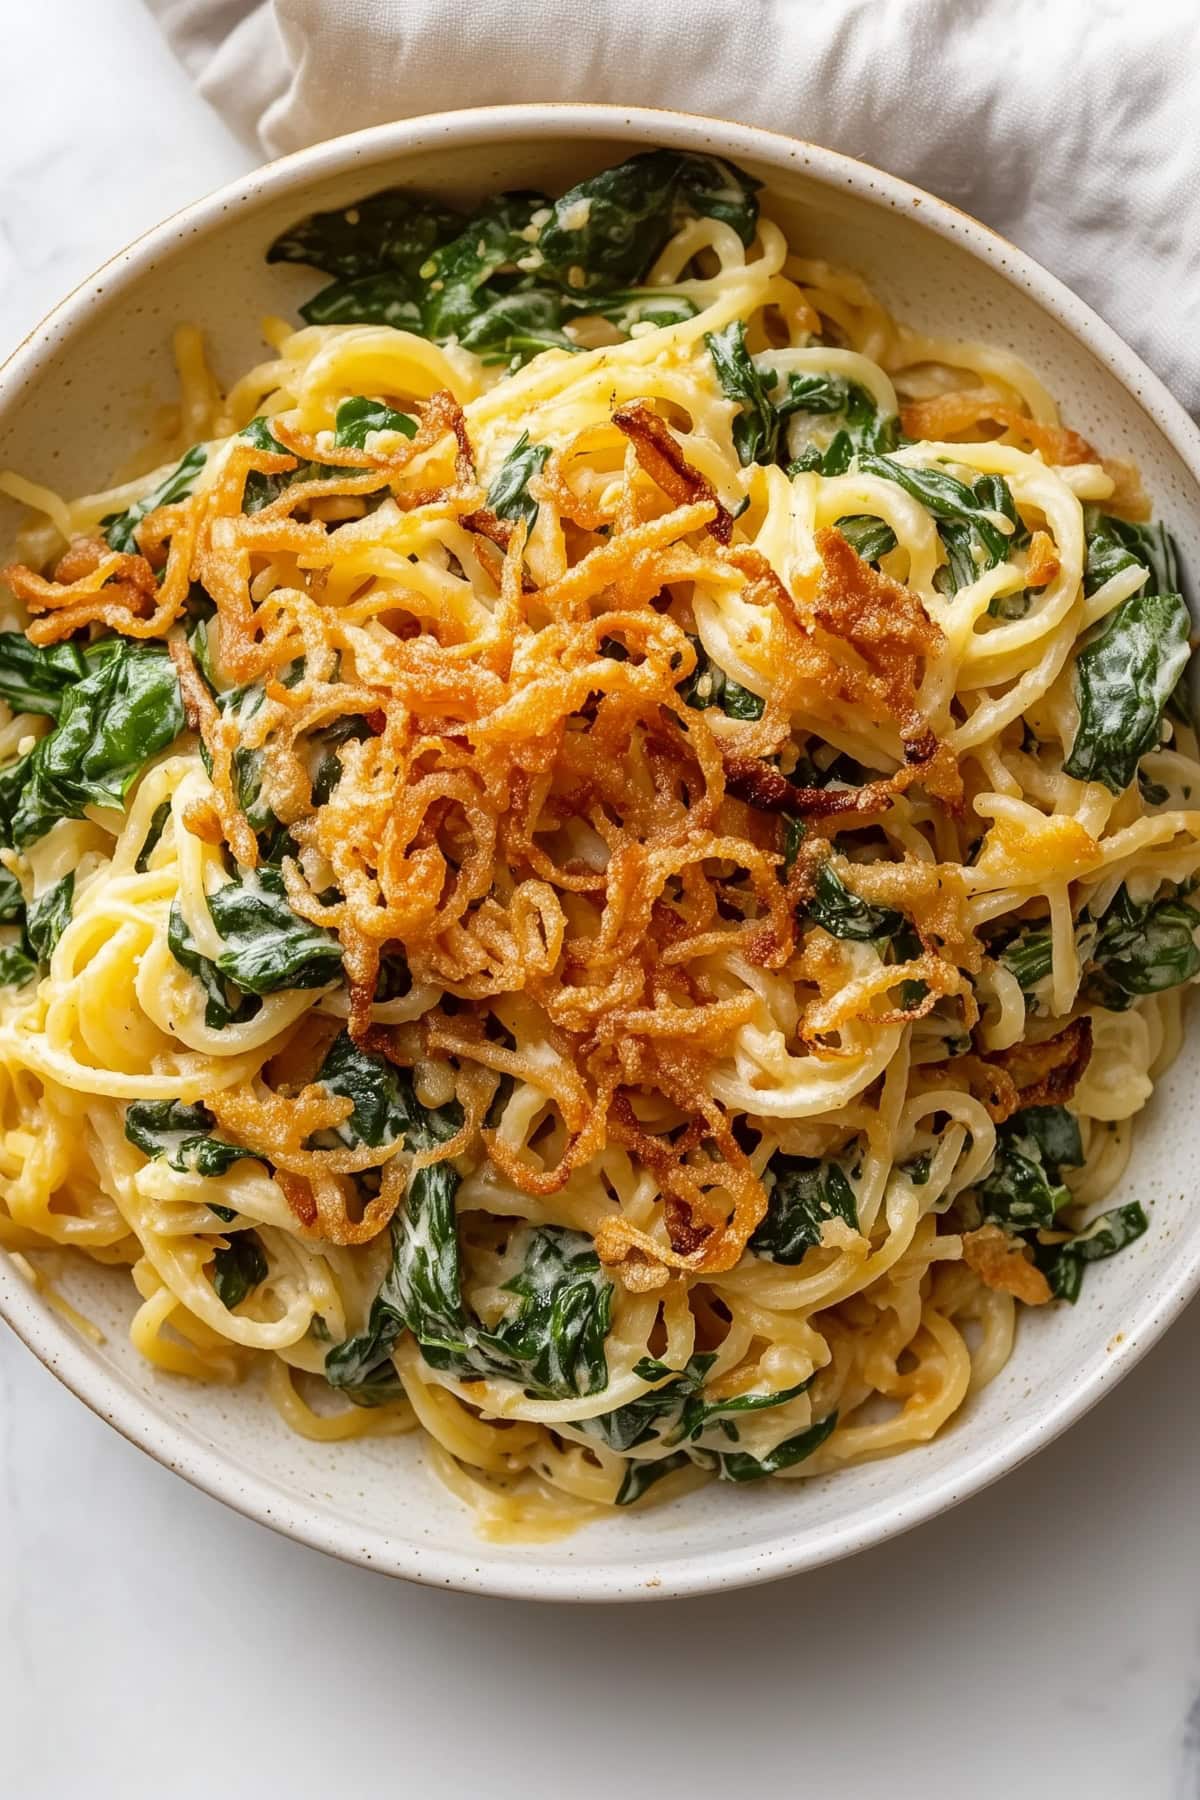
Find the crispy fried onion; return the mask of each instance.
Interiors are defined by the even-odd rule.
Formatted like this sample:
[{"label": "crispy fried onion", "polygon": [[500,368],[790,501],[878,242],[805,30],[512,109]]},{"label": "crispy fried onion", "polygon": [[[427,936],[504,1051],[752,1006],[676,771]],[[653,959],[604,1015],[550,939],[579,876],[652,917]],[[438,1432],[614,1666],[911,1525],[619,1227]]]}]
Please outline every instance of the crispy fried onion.
[{"label": "crispy fried onion", "polygon": [[[598,1253],[635,1290],[734,1266],[766,1208],[765,1191],[708,1080],[761,1002],[732,968],[778,972],[801,985],[794,1052],[837,1058],[850,1022],[909,1019],[968,989],[978,957],[953,876],[934,864],[841,865],[862,896],[909,912],[922,939],[919,956],[867,970],[796,910],[841,818],[856,826],[916,781],[953,808],[962,796],[956,764],[921,707],[923,672],[943,640],[916,597],[863,564],[836,530],[817,534],[821,566],[798,599],[756,549],[732,543],[733,518],[649,402],[635,401],[555,451],[533,489],[568,521],[568,555],[554,577],[536,590],[525,562],[526,522],[497,521],[484,505],[462,411],[447,393],[425,405],[415,437],[385,451],[341,451],[273,416],[278,453],[234,438],[203,489],[140,523],[141,556],[118,556],[96,539],[72,546],[51,581],[18,569],[8,581],[38,616],[30,635],[100,621],[129,636],[166,636],[190,725],[205,743],[213,797],[192,807],[187,827],[253,869],[261,852],[240,800],[238,751],[258,756],[262,793],[295,846],[281,867],[292,910],[340,939],[353,1039],[403,1065],[430,1058],[450,1069],[467,1121],[445,1156],[484,1146],[499,1177],[530,1197],[553,1195],[612,1141],[655,1177],[662,1215],[645,1231],[614,1213],[597,1230]],[[403,1192],[403,1157],[317,1145],[346,1118],[350,1104],[311,1083],[285,1095],[259,1084],[212,1098],[219,1126],[269,1160],[303,1229],[338,1243],[360,1243],[379,1231]],[[679,687],[694,669],[692,590],[700,582],[771,610],[772,654],[762,719],[741,723],[686,706]],[[765,759],[783,744],[797,711],[809,719],[867,717],[894,734],[898,769],[859,790],[796,788]],[[438,570],[467,593],[463,608],[438,608],[407,584],[410,559],[343,525],[368,505],[423,509],[453,550]],[[222,685],[261,683],[262,701],[221,710],[185,639],[180,618],[193,582],[215,603],[207,644]],[[385,1028],[375,1016],[380,970],[402,951],[413,986],[450,996],[417,1024]],[[541,1096],[530,1135],[483,1124],[504,1075]],[[784,882],[772,811],[816,819],[822,850],[806,845]],[[577,489],[575,459],[602,435],[608,457],[615,427],[629,442],[622,469]],[[353,1175],[383,1166],[381,1190],[360,1206]],[[245,484],[255,474],[274,484],[248,515]],[[922,983],[919,1001],[897,1004],[901,983]]]},{"label": "crispy fried onion", "polygon": [[1036,1042],[1021,1041],[1004,1050],[956,1059],[972,1089],[996,1122],[1004,1121],[1025,1106],[1064,1104],[1074,1093],[1091,1059],[1093,1036],[1091,1017],[1083,1013],[1055,1035]]},{"label": "crispy fried onion", "polygon": [[942,647],[943,635],[915,594],[863,562],[836,528],[821,528],[815,536],[822,568],[807,618],[765,557],[753,549],[735,549],[727,554],[750,578],[747,597],[773,604],[785,638],[778,660],[789,681],[792,710],[821,708],[830,698],[896,729],[903,759],[895,773],[855,788],[807,788],[792,784],[776,769],[735,749],[726,759],[728,789],[756,806],[819,821],[846,815],[864,816],[888,810],[895,796],[917,781],[954,811],[962,805],[962,782],[952,750],[938,739],[920,706],[919,689],[925,665]]},{"label": "crispy fried onion", "polygon": [[1031,1306],[1048,1303],[1052,1296],[1047,1278],[1031,1260],[1025,1247],[994,1224],[988,1224],[976,1230],[965,1233],[962,1239],[964,1261],[988,1288],[1010,1294]]}]

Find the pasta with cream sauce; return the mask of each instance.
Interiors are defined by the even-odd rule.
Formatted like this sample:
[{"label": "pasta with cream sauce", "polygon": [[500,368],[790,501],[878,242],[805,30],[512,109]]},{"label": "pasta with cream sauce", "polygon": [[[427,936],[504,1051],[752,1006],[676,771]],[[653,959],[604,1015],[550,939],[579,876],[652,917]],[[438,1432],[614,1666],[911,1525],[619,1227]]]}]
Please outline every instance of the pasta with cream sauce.
[{"label": "pasta with cream sauce", "polygon": [[1200,764],[1183,688],[1189,629],[1174,549],[1135,473],[1062,425],[1050,394],[1013,355],[900,325],[856,275],[794,253],[742,173],[717,159],[656,151],[589,179],[559,199],[506,194],[467,217],[394,189],[296,223],[270,254],[329,276],[294,326],[268,319],[269,357],[222,392],[194,329],[175,334],[182,396],[172,433],[120,487],[72,500],[9,473],[0,489],[32,510],[10,565],[0,661],[0,1245],[38,1271],[69,1249],[130,1271],[133,1343],[169,1376],[234,1384],[259,1371],[289,1426],[323,1440],[421,1430],[433,1465],[489,1531],[539,1537],[616,1506],[659,1504],[706,1480],[799,1479],[927,1442],[1007,1360],[1020,1303],[1070,1303],[1149,1222],[1119,1188],[1135,1115],[1181,1039],[1183,993],[1199,972]]}]

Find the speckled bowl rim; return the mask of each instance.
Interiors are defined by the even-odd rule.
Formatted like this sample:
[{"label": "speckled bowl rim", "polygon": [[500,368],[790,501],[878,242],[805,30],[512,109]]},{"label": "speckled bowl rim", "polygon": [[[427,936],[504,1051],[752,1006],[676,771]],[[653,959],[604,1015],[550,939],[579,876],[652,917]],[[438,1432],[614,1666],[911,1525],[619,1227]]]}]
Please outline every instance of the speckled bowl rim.
[{"label": "speckled bowl rim", "polygon": [[[303,1504],[283,1488],[236,1465],[192,1428],[165,1419],[92,1354],[90,1346],[0,1257],[0,1315],[36,1357],[97,1415],[157,1461],[252,1520],[344,1560],[428,1585],[511,1598],[565,1601],[605,1601],[697,1595],[765,1582],[834,1562],[925,1523],[1015,1469],[1080,1418],[1145,1355],[1200,1287],[1200,1232],[1192,1248],[1166,1266],[1157,1298],[1124,1323],[1120,1340],[1098,1343],[1070,1393],[1005,1427],[989,1450],[958,1470],[915,1480],[908,1500],[868,1503],[853,1520],[820,1528],[799,1538],[788,1524],[755,1545],[653,1558],[653,1582],[635,1565],[544,1565],[533,1546],[527,1562],[492,1561],[482,1540],[477,1553],[407,1542],[347,1521],[326,1503]],[[319,144],[266,165],[222,187],[137,238],[58,304],[0,368],[0,409],[35,380],[50,354],[89,314],[100,295],[130,291],[159,256],[238,209],[395,154],[540,136],[561,141],[605,137],[756,159],[883,208],[905,210],[920,227],[963,248],[1006,283],[1024,292],[1114,375],[1164,435],[1200,488],[1200,431],[1159,380],[1105,322],[1032,258],[953,205],[852,157],[776,133],[681,112],[605,105],[530,103],[433,114],[379,126]]]}]

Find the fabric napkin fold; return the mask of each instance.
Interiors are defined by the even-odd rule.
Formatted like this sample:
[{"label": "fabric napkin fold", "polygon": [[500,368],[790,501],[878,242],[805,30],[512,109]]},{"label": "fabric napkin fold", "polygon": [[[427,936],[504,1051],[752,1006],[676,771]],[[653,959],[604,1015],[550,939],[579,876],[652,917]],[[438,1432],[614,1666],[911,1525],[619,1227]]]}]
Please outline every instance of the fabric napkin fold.
[{"label": "fabric napkin fold", "polygon": [[561,0],[147,0],[200,90],[239,133],[272,156],[379,122],[443,109],[524,100],[595,101],[675,107],[793,133],[876,163],[956,203],[1022,245],[1089,301],[1156,369],[1193,413],[1200,413],[1200,147],[1193,92],[1200,55],[1200,5],[1191,0],[838,0]]}]

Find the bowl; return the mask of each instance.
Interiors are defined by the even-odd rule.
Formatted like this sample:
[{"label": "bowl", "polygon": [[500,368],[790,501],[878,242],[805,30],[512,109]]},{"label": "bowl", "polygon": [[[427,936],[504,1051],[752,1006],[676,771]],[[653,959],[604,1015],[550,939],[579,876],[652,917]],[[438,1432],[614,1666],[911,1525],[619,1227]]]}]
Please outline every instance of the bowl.
[{"label": "bowl", "polygon": [[[319,145],[248,175],[148,232],[65,300],[0,369],[0,463],[70,492],[99,488],[145,435],[154,407],[173,394],[170,329],[184,319],[203,328],[226,380],[258,360],[262,315],[287,312],[313,289],[312,274],[263,262],[271,238],[298,217],[399,181],[461,203],[509,186],[559,189],[648,145],[714,152],[733,159],[765,183],[772,210],[800,246],[861,271],[899,317],[1013,349],[1034,366],[1061,402],[1069,422],[1116,454],[1135,456],[1191,567],[1200,567],[1200,434],[1158,381],[1100,319],[1029,258],[957,209],[849,157],[763,131],[681,114],[604,106],[519,105],[442,114],[395,123]],[[831,1562],[928,1520],[1017,1466],[1083,1414],[1142,1357],[1200,1285],[1200,1214],[1188,1191],[1200,1144],[1200,1121],[1187,1103],[1200,1061],[1194,1039],[1156,1089],[1120,1193],[1148,1205],[1150,1232],[1094,1276],[1081,1303],[1025,1316],[1010,1364],[933,1443],[829,1477],[743,1489],[714,1484],[658,1511],[616,1515],[564,1539],[534,1546],[481,1541],[465,1508],[432,1475],[412,1438],[316,1444],[291,1434],[256,1387],[220,1390],[153,1373],[128,1344],[129,1277],[78,1263],[64,1280],[64,1293],[103,1329],[103,1343],[88,1342],[0,1255],[0,1313],[33,1353],[89,1406],[157,1460],[250,1517],[344,1559],[433,1585],[525,1598],[606,1600],[684,1595],[759,1582]],[[11,540],[17,510],[0,501],[0,546]]]}]

